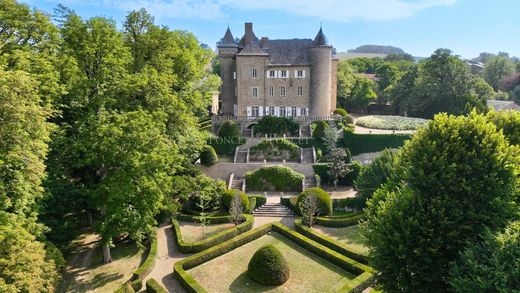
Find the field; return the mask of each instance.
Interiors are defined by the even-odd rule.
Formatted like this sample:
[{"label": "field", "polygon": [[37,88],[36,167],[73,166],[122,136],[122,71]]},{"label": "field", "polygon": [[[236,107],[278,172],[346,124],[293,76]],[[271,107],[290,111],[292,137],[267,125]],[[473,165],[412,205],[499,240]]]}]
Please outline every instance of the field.
[{"label": "field", "polygon": [[[232,251],[189,270],[188,273],[209,292],[329,292],[334,291],[347,280],[356,277],[350,273],[296,245],[296,244],[275,232],[271,232],[270,234],[263,236]],[[290,270],[289,280],[279,287],[258,285],[247,276],[247,267],[250,259],[259,247],[267,244],[271,244],[278,248],[288,262]]]},{"label": "field", "polygon": [[398,130],[414,130],[426,124],[429,121],[424,119],[398,116],[374,115],[357,118],[355,121],[355,124],[362,127],[375,129]]},{"label": "field", "polygon": [[229,228],[234,227],[234,224],[230,223],[220,224],[210,224],[206,225],[204,233],[201,225],[197,223],[187,222],[180,222],[179,225],[183,239],[187,243],[196,242],[215,234],[225,230]]},{"label": "field", "polygon": [[336,240],[345,244],[351,251],[364,255],[368,255],[368,248],[363,244],[363,240],[360,234],[359,227],[358,225],[351,226],[342,228],[333,228],[314,225],[313,229],[330,237]]}]

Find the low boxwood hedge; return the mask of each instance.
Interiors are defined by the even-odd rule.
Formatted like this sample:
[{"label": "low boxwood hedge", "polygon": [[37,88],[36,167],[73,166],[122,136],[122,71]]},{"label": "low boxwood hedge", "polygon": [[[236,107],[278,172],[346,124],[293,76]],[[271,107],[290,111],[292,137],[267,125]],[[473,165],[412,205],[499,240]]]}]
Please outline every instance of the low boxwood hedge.
[{"label": "low boxwood hedge", "polygon": [[254,171],[245,173],[246,187],[247,190],[260,191],[301,191],[302,187],[302,181],[304,180],[305,176],[285,166],[265,166],[267,167],[262,167]]},{"label": "low boxwood hedge", "polygon": [[302,219],[295,219],[295,225],[296,231],[317,242],[339,253],[355,260],[364,264],[368,264],[368,257],[364,255],[351,251],[347,246],[322,233],[320,233],[302,224]]},{"label": "low boxwood hedge", "polygon": [[316,187],[317,188],[307,188],[298,196],[295,208],[301,216],[300,204],[304,199],[305,197],[313,195],[317,197],[318,201],[319,211],[319,215],[328,216],[332,215],[333,209],[333,205],[330,196],[327,192],[320,188]]},{"label": "low boxwood hedge", "polygon": [[[154,267],[157,254],[157,241],[155,237],[149,241],[149,245],[148,253],[145,260],[132,274],[131,280],[114,292],[118,293],[133,292],[139,291],[143,285],[143,279],[152,271]],[[128,290],[133,289],[130,291]]]},{"label": "low boxwood hedge", "polygon": [[222,196],[222,203],[228,210],[230,206],[234,196],[238,195],[239,196],[240,196],[244,213],[251,213],[252,210],[250,202],[248,196],[244,192],[234,189],[227,189]]},{"label": "low boxwood hedge", "polygon": [[[183,253],[190,253],[199,252],[207,249],[241,234],[252,229],[254,218],[250,215],[244,214],[245,220],[244,222],[234,227],[225,230],[199,241],[192,242],[188,243],[183,240],[178,220],[172,217],[172,225],[179,250]],[[208,217],[209,223],[227,223],[231,222],[231,216],[224,216],[222,217]],[[180,216],[176,217],[183,221],[191,221],[196,222],[198,217],[188,216]]]},{"label": "low boxwood hedge", "polygon": [[[249,195],[250,204],[250,208],[253,210],[260,207],[265,204],[266,204],[267,199],[265,196],[257,195],[251,195],[250,197]],[[255,203],[253,206],[253,202]]]},{"label": "low boxwood hedge", "polygon": [[[347,173],[345,177],[339,179],[338,184],[340,185],[351,186],[357,178],[359,174],[362,167],[360,163],[354,160],[350,166],[351,171]],[[332,180],[329,176],[327,172],[329,167],[327,163],[317,163],[312,165],[315,174],[319,175],[321,180],[321,184],[331,184]]]},{"label": "low boxwood hedge", "polygon": [[327,227],[346,227],[358,224],[360,220],[364,219],[365,215],[361,212],[350,214],[349,215],[342,217],[317,217],[315,224]]},{"label": "low boxwood hedge", "polygon": [[155,279],[151,278],[152,279],[148,279],[146,283],[146,292],[149,293],[168,293],[168,291],[163,288]]},{"label": "low boxwood hedge", "polygon": [[358,155],[364,153],[376,152],[381,151],[388,148],[398,148],[404,145],[405,141],[411,138],[411,134],[362,134],[354,133],[348,130],[345,130],[343,136],[343,146],[348,148],[353,156]]},{"label": "low boxwood hedge", "polygon": [[188,257],[174,264],[174,276],[181,284],[187,292],[207,292],[186,270],[190,269],[224,254],[238,247],[257,239],[271,231],[277,232],[307,250],[327,260],[352,273],[358,276],[354,279],[345,281],[336,292],[361,292],[372,284],[373,276],[373,269],[365,264],[360,263],[308,238],[301,234],[279,223],[268,223],[250,231],[244,233],[234,238],[210,248],[204,251]]}]

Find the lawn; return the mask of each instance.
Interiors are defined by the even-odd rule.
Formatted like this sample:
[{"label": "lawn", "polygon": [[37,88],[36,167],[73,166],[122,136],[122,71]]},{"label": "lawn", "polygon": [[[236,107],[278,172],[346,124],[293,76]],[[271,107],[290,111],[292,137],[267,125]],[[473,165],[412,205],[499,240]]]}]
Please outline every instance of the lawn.
[{"label": "lawn", "polygon": [[345,244],[352,251],[359,254],[366,255],[368,254],[368,248],[363,244],[363,240],[360,234],[359,227],[358,225],[340,228],[323,227],[323,226],[314,225],[313,229],[330,237],[336,240]]},{"label": "lawn", "polygon": [[[275,232],[270,233],[216,258],[187,271],[187,272],[209,292],[331,292],[339,288],[345,280],[356,278],[353,274],[315,255]],[[247,267],[250,259],[259,247],[267,244],[271,244],[278,248],[288,262],[290,270],[290,276],[288,281],[279,287],[258,285],[247,276]]]},{"label": "lawn", "polygon": [[379,115],[371,115],[358,118],[355,120],[355,124],[362,127],[375,129],[398,130],[414,130],[426,124],[428,120],[417,118],[399,116]]},{"label": "lawn", "polygon": [[135,242],[131,241],[126,241],[115,245],[111,250],[113,261],[108,264],[102,264],[102,252],[101,247],[97,246],[92,248],[81,250],[76,255],[72,255],[61,283],[56,292],[113,292],[130,279],[134,270],[139,266],[142,261],[143,251],[138,248]]},{"label": "lawn", "polygon": [[206,225],[205,230],[205,234],[204,235],[202,227],[199,223],[185,222],[180,222],[179,225],[181,232],[183,240],[187,243],[196,242],[220,232],[235,226],[231,223],[217,224],[210,224]]}]

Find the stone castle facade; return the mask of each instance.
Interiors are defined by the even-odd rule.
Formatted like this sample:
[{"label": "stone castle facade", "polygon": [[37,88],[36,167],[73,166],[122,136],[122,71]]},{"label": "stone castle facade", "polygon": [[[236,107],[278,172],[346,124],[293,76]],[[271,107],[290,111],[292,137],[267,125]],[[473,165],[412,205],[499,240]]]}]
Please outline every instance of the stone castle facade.
[{"label": "stone castle facade", "polygon": [[328,117],[335,110],[336,102],[337,59],[332,56],[333,47],[329,44],[321,28],[314,40],[308,39],[290,39],[270,40],[265,37],[258,39],[254,33],[252,23],[246,23],[244,36],[237,43],[228,27],[224,36],[217,45],[220,62],[220,74],[222,82],[219,100],[219,111],[220,115],[256,117],[268,115],[294,117],[303,116]]}]

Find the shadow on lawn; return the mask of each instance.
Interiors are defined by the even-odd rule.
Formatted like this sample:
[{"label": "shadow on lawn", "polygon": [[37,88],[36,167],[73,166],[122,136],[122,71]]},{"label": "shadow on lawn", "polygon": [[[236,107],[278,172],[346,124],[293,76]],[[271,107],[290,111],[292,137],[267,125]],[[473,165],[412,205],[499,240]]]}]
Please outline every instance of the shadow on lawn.
[{"label": "shadow on lawn", "polygon": [[261,285],[252,280],[248,275],[247,272],[244,272],[241,274],[231,283],[229,288],[230,292],[241,292],[239,293],[246,292],[264,292],[278,287],[280,286],[269,286]]}]

